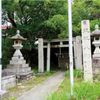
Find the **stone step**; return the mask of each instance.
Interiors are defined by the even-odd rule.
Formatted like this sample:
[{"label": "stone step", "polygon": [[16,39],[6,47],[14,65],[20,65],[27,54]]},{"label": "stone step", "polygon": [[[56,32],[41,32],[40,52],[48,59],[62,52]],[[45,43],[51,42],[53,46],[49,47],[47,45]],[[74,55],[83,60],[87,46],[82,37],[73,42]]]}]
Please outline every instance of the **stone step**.
[{"label": "stone step", "polygon": [[11,61],[12,60],[20,60],[18,59],[23,60],[24,60],[24,57],[19,57],[21,58],[17,57],[12,57]]},{"label": "stone step", "polygon": [[7,68],[11,68],[20,67],[24,67],[22,68],[27,67],[29,67],[29,64],[11,64],[7,65]]},{"label": "stone step", "polygon": [[22,73],[27,73],[31,72],[31,67],[27,67],[21,68],[23,67],[18,67],[14,68],[15,67],[11,68],[4,69],[5,73],[6,72],[17,74]]},{"label": "stone step", "polygon": [[18,61],[14,60],[10,60],[10,64],[25,64],[26,62],[26,60],[16,60]]}]

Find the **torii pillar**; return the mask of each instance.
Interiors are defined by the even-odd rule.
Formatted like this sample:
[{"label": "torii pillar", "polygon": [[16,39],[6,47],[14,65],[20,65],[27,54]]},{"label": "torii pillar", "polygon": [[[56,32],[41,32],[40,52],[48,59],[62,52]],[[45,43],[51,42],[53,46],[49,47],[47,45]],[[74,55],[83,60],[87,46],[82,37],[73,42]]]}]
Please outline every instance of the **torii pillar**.
[{"label": "torii pillar", "polygon": [[43,71],[44,73],[44,56],[43,43],[43,38],[39,38],[38,41],[38,72],[42,73]]},{"label": "torii pillar", "polygon": [[50,72],[50,42],[48,42],[47,47],[47,72]]}]

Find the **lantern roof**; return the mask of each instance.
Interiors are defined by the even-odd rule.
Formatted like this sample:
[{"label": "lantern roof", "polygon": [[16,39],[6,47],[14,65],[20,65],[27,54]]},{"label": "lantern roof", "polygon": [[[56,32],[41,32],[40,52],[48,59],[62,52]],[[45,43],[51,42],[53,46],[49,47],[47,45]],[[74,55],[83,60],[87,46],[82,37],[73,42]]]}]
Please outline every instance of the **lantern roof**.
[{"label": "lantern roof", "polygon": [[20,31],[18,30],[17,29],[17,34],[11,37],[11,39],[16,40],[16,39],[21,40],[26,40],[26,38],[25,38],[20,35]]},{"label": "lantern roof", "polygon": [[98,25],[95,25],[95,29],[91,34],[91,36],[100,36],[100,32],[99,27]]}]

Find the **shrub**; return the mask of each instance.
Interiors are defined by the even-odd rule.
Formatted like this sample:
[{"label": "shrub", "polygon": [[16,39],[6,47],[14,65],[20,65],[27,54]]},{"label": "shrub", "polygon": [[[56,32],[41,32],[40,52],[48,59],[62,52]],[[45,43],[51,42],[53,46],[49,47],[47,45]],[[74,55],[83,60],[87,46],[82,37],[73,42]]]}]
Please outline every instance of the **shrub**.
[{"label": "shrub", "polygon": [[[82,78],[83,76],[82,71],[80,70],[74,70],[74,78]],[[68,77],[70,76],[70,71],[66,71],[65,76]]]}]

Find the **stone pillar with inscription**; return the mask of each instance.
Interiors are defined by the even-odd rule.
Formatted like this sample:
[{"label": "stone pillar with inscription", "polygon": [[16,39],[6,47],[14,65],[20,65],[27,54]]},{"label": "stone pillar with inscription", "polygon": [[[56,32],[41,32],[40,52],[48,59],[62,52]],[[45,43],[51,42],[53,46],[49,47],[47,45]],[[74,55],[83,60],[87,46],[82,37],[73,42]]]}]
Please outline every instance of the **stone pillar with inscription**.
[{"label": "stone pillar with inscription", "polygon": [[82,40],[83,54],[83,61],[84,75],[84,80],[87,81],[92,82],[93,80],[92,68],[92,64],[91,53],[91,44],[90,33],[90,29],[89,20],[84,20],[81,22],[82,30]]},{"label": "stone pillar with inscription", "polygon": [[94,39],[92,43],[95,47],[95,49],[93,53],[93,73],[94,79],[98,78],[99,75],[100,77],[100,32],[99,27],[97,24],[95,27],[95,30],[91,33],[91,37]]}]

